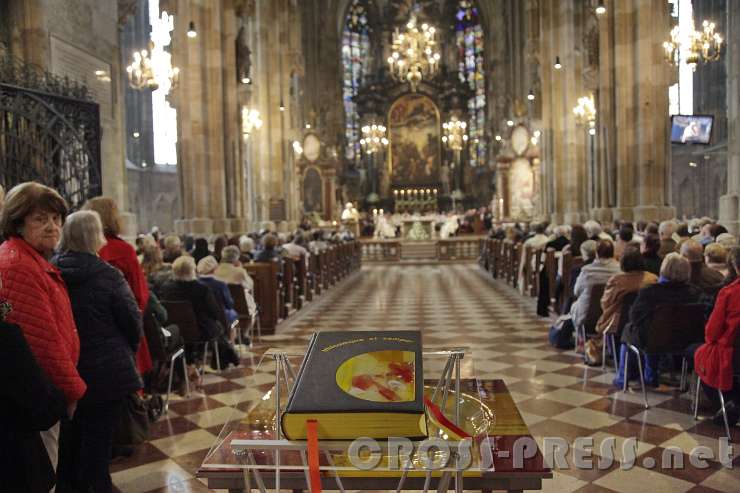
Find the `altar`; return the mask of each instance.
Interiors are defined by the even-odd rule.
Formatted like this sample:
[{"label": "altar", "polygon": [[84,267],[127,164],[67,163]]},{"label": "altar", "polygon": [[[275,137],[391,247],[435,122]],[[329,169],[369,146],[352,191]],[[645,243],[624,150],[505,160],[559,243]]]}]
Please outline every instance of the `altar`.
[{"label": "altar", "polygon": [[432,217],[408,217],[402,219],[401,228],[401,239],[416,241],[427,241],[436,239],[436,230],[435,232],[436,219]]}]

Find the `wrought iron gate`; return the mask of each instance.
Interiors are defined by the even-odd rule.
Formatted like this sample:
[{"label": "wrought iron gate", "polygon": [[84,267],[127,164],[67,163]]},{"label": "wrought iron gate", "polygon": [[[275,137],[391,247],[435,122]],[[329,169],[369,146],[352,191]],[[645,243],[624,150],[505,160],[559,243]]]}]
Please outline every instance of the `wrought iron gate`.
[{"label": "wrought iron gate", "polygon": [[52,75],[36,67],[6,56],[0,58],[0,182],[7,190],[16,184],[26,181],[37,181],[56,189],[68,202],[72,209],[77,209],[89,198],[101,194],[100,120],[98,104],[90,99],[86,88]]}]

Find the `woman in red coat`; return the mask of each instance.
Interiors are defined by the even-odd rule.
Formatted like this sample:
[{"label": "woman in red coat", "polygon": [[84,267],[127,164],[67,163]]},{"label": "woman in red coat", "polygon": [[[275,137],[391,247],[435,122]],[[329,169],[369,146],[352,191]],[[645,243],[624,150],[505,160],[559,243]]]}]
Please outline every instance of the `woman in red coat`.
[{"label": "woman in red coat", "polygon": [[[86,393],[86,385],[77,370],[80,348],[77,331],[66,286],[58,270],[48,261],[59,241],[67,206],[63,198],[53,189],[34,182],[28,182],[15,186],[8,194],[0,216],[0,233],[6,240],[0,247],[0,299],[7,300],[12,306],[12,310],[6,317],[7,322],[19,326],[37,362],[49,379],[65,396],[68,416],[72,418],[79,400]],[[59,423],[41,435],[52,465],[56,467]],[[23,379],[25,375],[7,375],[8,379]]]},{"label": "woman in red coat", "polygon": [[[129,285],[135,297],[140,310],[143,314],[148,302],[149,294],[146,278],[140,265],[134,247],[119,237],[122,228],[120,215],[115,200],[105,197],[97,197],[89,200],[85,205],[83,209],[96,211],[100,216],[103,226],[107,243],[99,252],[99,257],[119,269],[123,274]],[[152,362],[146,339],[142,336],[136,356],[139,373],[143,375],[152,370]]]},{"label": "woman in red coat", "polygon": [[[714,308],[705,328],[705,343],[698,348],[694,356],[695,370],[705,385],[724,393],[729,424],[733,426],[740,416],[740,383],[733,381],[733,374],[740,373],[740,351],[735,351],[739,334],[738,328],[740,324],[740,278],[719,291]],[[740,256],[735,260],[736,268],[740,266]],[[707,392],[715,400],[717,392]],[[721,420],[721,415],[717,415],[717,421]]]}]

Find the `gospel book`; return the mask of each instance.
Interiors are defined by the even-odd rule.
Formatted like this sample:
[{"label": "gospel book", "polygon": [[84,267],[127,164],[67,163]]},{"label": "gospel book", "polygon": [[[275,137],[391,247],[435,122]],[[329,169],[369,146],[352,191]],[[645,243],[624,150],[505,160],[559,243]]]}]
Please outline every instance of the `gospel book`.
[{"label": "gospel book", "polygon": [[344,332],[318,332],[313,335],[285,410],[281,418],[281,427],[286,438],[294,440],[306,440],[306,420],[318,421],[318,439],[349,440],[360,437],[381,438],[394,437],[423,438],[428,435],[424,405],[421,336],[420,331],[376,331]]}]

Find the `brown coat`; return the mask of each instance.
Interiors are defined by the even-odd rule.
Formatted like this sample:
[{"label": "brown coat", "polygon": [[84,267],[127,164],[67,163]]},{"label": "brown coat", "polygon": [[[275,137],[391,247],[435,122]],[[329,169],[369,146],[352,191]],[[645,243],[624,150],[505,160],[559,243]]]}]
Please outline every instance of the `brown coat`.
[{"label": "brown coat", "polygon": [[637,271],[632,272],[622,273],[612,276],[607,282],[601,304],[603,312],[597,323],[596,329],[600,334],[611,327],[615,328],[619,326],[622,301],[625,296],[631,293],[635,293],[646,286],[656,283],[658,279],[655,275],[649,272]]}]

